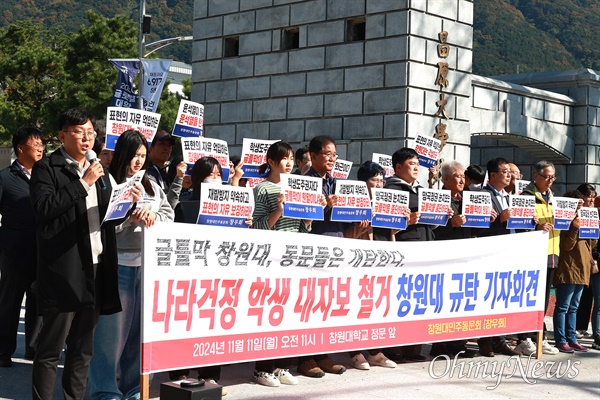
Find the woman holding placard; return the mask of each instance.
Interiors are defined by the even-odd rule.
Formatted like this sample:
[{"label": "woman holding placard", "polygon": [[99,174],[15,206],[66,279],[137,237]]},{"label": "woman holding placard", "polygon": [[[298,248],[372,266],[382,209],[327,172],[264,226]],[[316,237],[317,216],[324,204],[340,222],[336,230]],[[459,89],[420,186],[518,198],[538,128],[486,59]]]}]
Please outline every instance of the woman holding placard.
[{"label": "woman holding placard", "polygon": [[[91,399],[116,398],[130,399],[139,398],[140,388],[141,280],[143,227],[149,228],[153,226],[155,221],[173,221],[174,213],[162,189],[144,173],[140,183],[142,187],[140,200],[136,204],[136,209],[127,220],[115,228],[117,240],[119,293],[123,312],[100,317],[94,335],[94,354],[91,361],[89,378]],[[120,135],[115,147],[114,156],[109,169],[112,187],[124,182],[140,171],[147,169],[149,161],[147,157],[148,142],[139,131],[129,130]],[[117,382],[117,371],[121,376]]]}]

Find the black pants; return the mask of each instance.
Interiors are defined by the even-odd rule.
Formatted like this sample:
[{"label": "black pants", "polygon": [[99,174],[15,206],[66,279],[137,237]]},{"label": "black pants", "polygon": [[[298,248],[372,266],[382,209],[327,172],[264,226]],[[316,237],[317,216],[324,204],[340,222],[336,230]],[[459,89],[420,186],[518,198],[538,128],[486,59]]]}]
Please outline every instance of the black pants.
[{"label": "black pants", "polygon": [[590,322],[593,300],[593,296],[591,288],[589,286],[585,286],[582,293],[580,300],[579,307],[577,313],[576,326],[576,330],[580,330],[587,331]]},{"label": "black pants", "polygon": [[89,366],[93,351],[93,341],[94,329],[98,320],[99,313],[97,309],[87,309],[76,312],[57,312],[44,315],[42,327],[32,371],[32,399],[48,400],[53,398],[54,386],[56,378],[56,372],[63,348],[66,342],[65,359],[62,380],[63,395],[64,399],[83,399],[86,389]]},{"label": "black pants", "polygon": [[16,350],[18,328],[22,301],[25,293],[26,295],[25,332],[25,352],[33,355],[41,323],[41,317],[37,316],[36,298],[30,287],[35,278],[35,257],[29,254],[16,254],[3,248],[0,252],[0,359],[10,358]]}]

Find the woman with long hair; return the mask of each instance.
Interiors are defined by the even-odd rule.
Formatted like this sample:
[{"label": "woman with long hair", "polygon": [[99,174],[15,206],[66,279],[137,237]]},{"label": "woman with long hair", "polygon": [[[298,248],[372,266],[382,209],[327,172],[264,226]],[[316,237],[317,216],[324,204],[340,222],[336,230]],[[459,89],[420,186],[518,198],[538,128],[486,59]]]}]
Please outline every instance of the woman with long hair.
[{"label": "woman with long hair", "polygon": [[[148,177],[147,171],[141,181],[141,198],[136,204],[136,208],[127,220],[115,228],[117,240],[119,294],[122,307],[122,312],[100,317],[95,331],[94,352],[90,367],[90,393],[92,399],[118,398],[127,399],[140,398],[140,383],[139,374],[140,368],[141,298],[142,239],[143,229],[152,227],[155,221],[173,221],[174,213],[162,189]],[[129,130],[121,134],[115,146],[114,156],[109,169],[112,186],[123,183],[141,170],[146,170],[150,161],[147,157],[148,145],[146,139],[139,131]],[[117,381],[117,372],[120,371],[120,377]]]}]

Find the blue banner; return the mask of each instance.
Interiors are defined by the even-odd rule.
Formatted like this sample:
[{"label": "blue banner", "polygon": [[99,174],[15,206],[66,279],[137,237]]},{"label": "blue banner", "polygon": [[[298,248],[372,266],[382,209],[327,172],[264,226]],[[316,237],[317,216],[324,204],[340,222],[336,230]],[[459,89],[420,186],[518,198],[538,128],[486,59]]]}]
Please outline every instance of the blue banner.
[{"label": "blue banner", "polygon": [[110,61],[119,71],[114,93],[110,105],[112,107],[137,108],[138,100],[138,96],[133,92],[134,79],[139,71],[138,61],[111,59]]},{"label": "blue banner", "polygon": [[365,220],[371,220],[372,212],[370,208],[344,207],[336,206],[332,208],[331,221],[354,222],[359,222]]},{"label": "blue banner", "polygon": [[143,110],[156,112],[158,104],[168,73],[172,60],[165,60],[158,59],[154,60],[142,60],[143,70],[142,88],[143,106]]},{"label": "blue banner", "polygon": [[580,228],[579,231],[579,238],[582,239],[598,239],[599,237],[599,233],[600,233],[598,228]]},{"label": "blue banner", "polygon": [[403,217],[394,216],[379,214],[375,214],[372,218],[372,226],[379,228],[399,229],[404,230],[407,226],[407,219]]},{"label": "blue banner", "polygon": [[217,216],[199,215],[197,220],[197,224],[223,226],[241,228],[248,228],[248,226],[245,222],[246,218],[227,217]]},{"label": "blue banner", "polygon": [[491,217],[489,216],[477,215],[466,215],[466,220],[465,224],[462,225],[462,227],[485,228],[489,228],[490,227]]},{"label": "blue banner", "polygon": [[419,162],[419,164],[424,167],[429,168],[435,166],[437,162],[437,160],[425,157],[421,155],[418,156]]},{"label": "blue banner", "polygon": [[421,213],[419,218],[418,223],[422,224],[433,225],[442,225],[442,226],[446,225],[446,224],[448,220],[448,215],[446,214],[424,213]]},{"label": "blue banner", "polygon": [[507,224],[507,228],[510,229],[534,229],[535,227],[535,223],[533,219],[533,218],[526,217],[526,218],[513,217],[508,220]]},{"label": "blue banner", "polygon": [[569,229],[572,219],[559,219],[555,218],[554,223],[554,229],[561,230],[565,230]]},{"label": "blue banner", "polygon": [[299,219],[320,220],[324,220],[324,210],[322,206],[316,206],[294,203],[285,203],[284,206],[283,215],[287,217]]}]

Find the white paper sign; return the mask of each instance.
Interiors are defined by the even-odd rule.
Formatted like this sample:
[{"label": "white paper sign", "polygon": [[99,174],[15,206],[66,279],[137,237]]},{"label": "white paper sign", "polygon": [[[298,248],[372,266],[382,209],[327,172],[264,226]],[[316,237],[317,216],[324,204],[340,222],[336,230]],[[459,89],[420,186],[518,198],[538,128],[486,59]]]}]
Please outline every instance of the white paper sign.
[{"label": "white paper sign", "polygon": [[448,211],[450,210],[451,198],[451,194],[450,190],[442,189],[425,189],[423,188],[419,190],[418,197],[418,210],[420,214],[418,223],[432,225],[446,225],[448,218]]},{"label": "white paper sign", "polygon": [[197,220],[198,224],[208,225],[227,226],[241,228],[249,228],[245,221],[252,216],[254,208],[254,198],[252,188],[225,185],[201,183],[200,202],[199,214]]},{"label": "white paper sign", "polygon": [[371,202],[368,189],[365,181],[343,180],[336,181],[335,195],[337,196],[337,203],[333,206],[331,216],[331,221],[353,222],[357,222],[365,220],[371,220],[372,215]]},{"label": "white paper sign", "polygon": [[187,163],[188,167],[186,171],[186,175],[191,175],[191,170],[195,162],[202,157],[213,157],[218,161],[222,169],[222,178],[223,182],[227,182],[230,174],[228,146],[226,141],[218,139],[206,138],[205,137],[195,138],[190,137],[188,138],[182,138],[181,141],[183,160]]},{"label": "white paper sign", "polygon": [[324,208],[321,202],[322,198],[322,179],[317,177],[304,176],[292,174],[280,174],[281,186],[281,190],[285,197],[285,202],[282,216],[297,219],[324,220]]},{"label": "white paper sign", "polygon": [[199,137],[203,135],[204,106],[202,104],[183,99],[182,99],[180,103],[179,109],[175,124],[172,133],[173,136],[184,137]]},{"label": "white paper sign", "polygon": [[137,130],[144,136],[150,145],[158,129],[161,115],[153,112],[138,110],[129,108],[111,107],[107,107],[106,134],[106,148],[109,150],[114,150],[118,137],[124,132],[128,130]]},{"label": "white paper sign", "polygon": [[122,218],[127,214],[133,203],[132,189],[136,183],[140,183],[146,170],[140,170],[130,178],[120,184],[115,185],[112,187],[111,198],[103,221],[113,220]]},{"label": "white paper sign", "polygon": [[409,192],[389,189],[371,188],[373,209],[372,226],[375,227],[405,230],[407,225],[406,212],[408,210],[409,198]]},{"label": "white paper sign", "polygon": [[413,143],[413,147],[419,155],[419,164],[425,168],[429,168],[435,166],[438,158],[441,145],[441,141],[432,137],[423,135],[418,133]]},{"label": "white paper sign", "polygon": [[373,153],[372,158],[372,162],[374,162],[378,164],[385,170],[385,174],[384,178],[386,178],[390,177],[394,175],[394,168],[392,164],[392,156],[391,156],[384,154],[377,153]]},{"label": "white paper sign", "polygon": [[241,160],[244,164],[242,168],[244,172],[244,178],[260,178],[258,171],[261,165],[267,162],[266,158],[266,154],[269,148],[274,143],[279,141],[277,140],[265,140],[244,138],[243,140]]},{"label": "white paper sign", "polygon": [[337,159],[331,174],[334,178],[341,179],[347,179],[350,173],[353,163],[350,161],[343,160],[341,159]]}]

